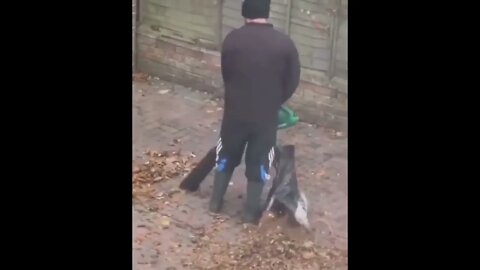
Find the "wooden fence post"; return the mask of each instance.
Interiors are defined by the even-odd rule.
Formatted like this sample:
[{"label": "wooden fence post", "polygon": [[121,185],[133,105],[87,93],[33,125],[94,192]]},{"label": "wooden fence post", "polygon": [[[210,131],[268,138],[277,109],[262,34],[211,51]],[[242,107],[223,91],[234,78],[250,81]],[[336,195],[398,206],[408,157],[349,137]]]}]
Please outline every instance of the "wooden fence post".
[{"label": "wooden fence post", "polygon": [[334,3],[333,8],[330,9],[331,16],[330,35],[331,40],[330,41],[330,58],[328,70],[328,75],[329,79],[331,79],[335,76],[336,70],[336,64],[337,46],[337,42],[339,30],[339,22],[338,13],[340,6],[341,8],[341,3],[339,0],[335,0]]},{"label": "wooden fence post", "polygon": [[290,34],[290,27],[291,21],[290,23],[291,18],[292,0],[285,0],[287,3],[286,17],[285,28],[285,34],[288,35]]},{"label": "wooden fence post", "polygon": [[132,0],[132,73],[135,72],[136,52],[136,30],[137,12],[137,5],[136,1],[138,0]]},{"label": "wooden fence post", "polygon": [[224,0],[218,0],[217,5],[217,14],[218,18],[217,23],[218,21],[216,41],[217,43],[217,50],[220,51],[221,51],[222,44],[223,40],[223,8]]}]

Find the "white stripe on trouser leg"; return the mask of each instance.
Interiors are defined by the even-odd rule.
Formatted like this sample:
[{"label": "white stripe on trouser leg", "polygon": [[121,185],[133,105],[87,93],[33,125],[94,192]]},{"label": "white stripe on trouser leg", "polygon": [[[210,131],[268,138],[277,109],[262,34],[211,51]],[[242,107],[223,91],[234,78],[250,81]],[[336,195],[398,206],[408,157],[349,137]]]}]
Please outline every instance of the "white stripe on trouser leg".
[{"label": "white stripe on trouser leg", "polygon": [[221,138],[220,137],[217,143],[216,152],[216,165],[217,167],[219,156],[219,154],[221,150],[223,147]]},{"label": "white stripe on trouser leg", "polygon": [[275,157],[275,151],[273,146],[271,150],[270,149],[269,158],[269,169],[271,168],[273,161]]},{"label": "white stripe on trouser leg", "polygon": [[274,147],[272,147],[268,154],[268,164],[269,164],[267,169],[266,176],[265,176],[268,181],[270,178],[270,174],[268,173],[270,169],[273,162],[275,153],[274,152]]}]

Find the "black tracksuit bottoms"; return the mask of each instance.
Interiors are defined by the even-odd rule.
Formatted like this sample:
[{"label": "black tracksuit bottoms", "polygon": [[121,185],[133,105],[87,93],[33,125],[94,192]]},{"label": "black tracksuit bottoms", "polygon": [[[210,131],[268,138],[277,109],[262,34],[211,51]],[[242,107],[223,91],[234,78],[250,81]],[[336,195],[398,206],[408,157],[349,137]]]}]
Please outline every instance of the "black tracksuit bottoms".
[{"label": "black tracksuit bottoms", "polygon": [[243,122],[241,121],[230,120],[222,122],[221,132],[216,147],[216,171],[233,171],[240,163],[246,147],[245,161],[246,165],[246,170],[245,175],[249,181],[260,181],[264,183],[270,179],[269,172],[275,157],[275,150],[277,131],[277,123],[273,123],[269,125]]}]

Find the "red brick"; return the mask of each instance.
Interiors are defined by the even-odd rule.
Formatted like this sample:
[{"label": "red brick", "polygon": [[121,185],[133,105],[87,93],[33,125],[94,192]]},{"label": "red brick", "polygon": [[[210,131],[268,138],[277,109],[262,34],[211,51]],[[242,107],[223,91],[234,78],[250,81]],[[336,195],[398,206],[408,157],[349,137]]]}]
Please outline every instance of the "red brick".
[{"label": "red brick", "polygon": [[205,60],[207,65],[207,66],[211,66],[215,67],[220,68],[221,62],[220,57],[217,55],[208,54],[204,54],[203,60]]},{"label": "red brick", "polygon": [[337,99],[340,103],[345,105],[346,107],[347,101],[347,94],[340,92],[338,92],[337,95]]},{"label": "red brick", "polygon": [[335,95],[335,91],[336,90],[325,87],[319,86],[315,84],[310,83],[305,81],[301,81],[299,87],[299,88],[304,90],[307,91],[313,92],[317,94],[326,96],[331,97],[332,97]]},{"label": "red brick", "polygon": [[178,46],[176,46],[175,49],[176,53],[180,54],[193,58],[202,59],[204,54],[202,51],[198,50],[194,50],[189,48]]},{"label": "red brick", "polygon": [[157,39],[155,45],[156,48],[161,48],[162,50],[175,52],[176,48],[176,45],[166,42],[160,39]]}]

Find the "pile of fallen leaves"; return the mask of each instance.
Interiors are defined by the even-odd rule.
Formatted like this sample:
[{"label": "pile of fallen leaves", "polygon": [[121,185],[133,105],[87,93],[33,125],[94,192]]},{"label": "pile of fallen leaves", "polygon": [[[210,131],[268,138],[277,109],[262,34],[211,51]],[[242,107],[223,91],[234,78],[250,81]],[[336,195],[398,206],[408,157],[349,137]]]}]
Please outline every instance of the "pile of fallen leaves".
[{"label": "pile of fallen leaves", "polygon": [[192,159],[196,156],[192,153],[188,154],[184,154],[180,151],[165,151],[161,152],[151,151],[147,151],[145,154],[146,158],[145,162],[139,166],[134,166],[133,169],[132,185],[133,191],[133,197],[135,198],[139,196],[152,196],[155,191],[153,184],[171,179],[180,176],[185,176],[191,170],[194,165]]},{"label": "pile of fallen leaves", "polygon": [[200,237],[197,246],[197,256],[194,261],[188,264],[192,269],[204,270],[209,269],[215,270],[226,269],[287,269],[291,270],[320,269],[347,269],[347,257],[345,253],[339,250],[330,249],[318,247],[311,241],[300,242],[293,240],[283,233],[281,229],[279,228],[265,232],[251,226],[245,226],[239,240],[232,243],[212,240],[216,237],[204,235]]}]

